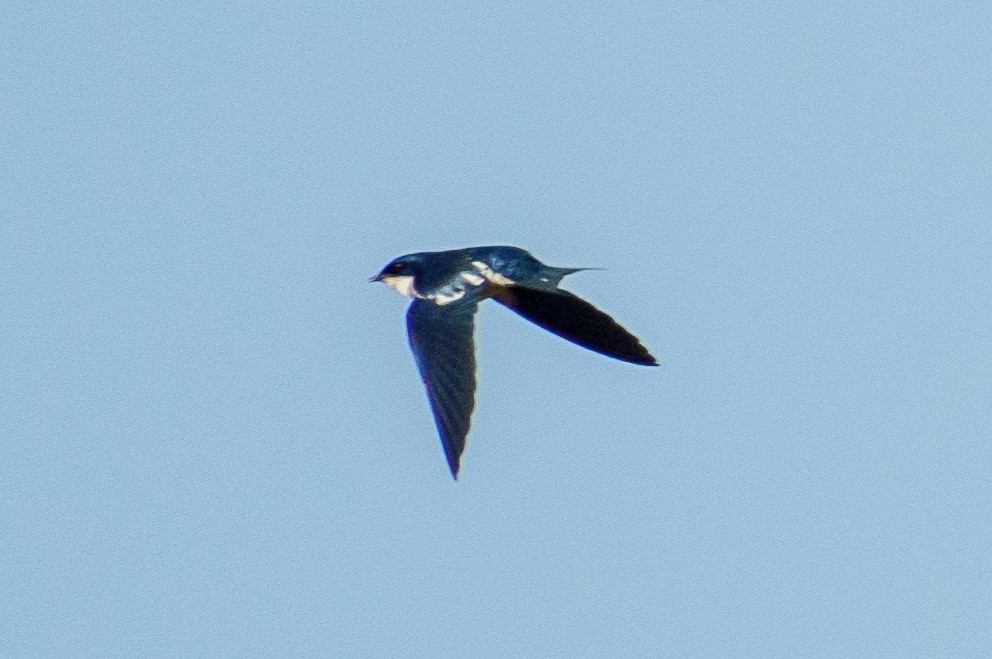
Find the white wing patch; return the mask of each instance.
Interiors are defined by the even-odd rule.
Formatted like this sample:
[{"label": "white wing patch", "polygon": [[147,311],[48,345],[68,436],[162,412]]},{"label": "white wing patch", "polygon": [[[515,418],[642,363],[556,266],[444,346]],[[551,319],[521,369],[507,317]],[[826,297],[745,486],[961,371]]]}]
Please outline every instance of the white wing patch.
[{"label": "white wing patch", "polygon": [[383,283],[403,295],[408,297],[429,300],[438,305],[445,305],[461,299],[465,296],[469,288],[476,288],[483,285],[487,280],[500,285],[510,285],[514,282],[496,273],[490,268],[480,261],[476,261],[471,264],[479,271],[475,272],[469,270],[460,272],[453,282],[429,294],[422,294],[417,291],[414,285],[414,277],[407,275],[392,275],[382,277]]},{"label": "white wing patch", "polygon": [[473,261],[472,264],[485,279],[495,284],[502,286],[511,286],[517,283],[516,282],[495,271],[482,261]]},{"label": "white wing patch", "polygon": [[464,288],[458,289],[450,293],[437,293],[426,297],[434,301],[437,305],[442,306],[458,300],[465,296],[466,292]]},{"label": "white wing patch", "polygon": [[452,283],[440,288],[437,292],[426,295],[417,295],[417,297],[434,301],[439,306],[448,304],[459,300],[465,296],[468,288],[476,288],[482,285],[485,281],[484,277],[470,271],[461,271]]},{"label": "white wing patch", "polygon": [[479,286],[483,284],[485,280],[484,277],[474,273],[467,271],[461,272],[461,277],[472,286]]}]

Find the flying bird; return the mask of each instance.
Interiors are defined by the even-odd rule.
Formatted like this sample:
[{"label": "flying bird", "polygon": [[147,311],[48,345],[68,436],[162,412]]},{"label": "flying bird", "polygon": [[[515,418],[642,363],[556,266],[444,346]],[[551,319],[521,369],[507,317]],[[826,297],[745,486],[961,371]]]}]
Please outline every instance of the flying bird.
[{"label": "flying bird", "polygon": [[413,253],[395,259],[369,280],[382,282],[402,294],[413,298],[406,319],[409,342],[431,406],[436,425],[452,475],[456,480],[474,407],[475,379],[474,318],[479,302],[490,298],[545,329],[580,346],[609,357],[634,364],[656,366],[656,360],[637,338],[601,310],[558,285],[564,276],[589,268],[564,268],[545,265],[523,249],[509,246],[489,246],[434,252]]}]

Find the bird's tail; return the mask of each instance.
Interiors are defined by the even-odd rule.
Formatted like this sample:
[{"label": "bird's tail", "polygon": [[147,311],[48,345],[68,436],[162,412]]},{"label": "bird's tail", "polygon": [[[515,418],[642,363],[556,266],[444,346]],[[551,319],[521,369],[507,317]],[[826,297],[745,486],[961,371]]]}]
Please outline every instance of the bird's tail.
[{"label": "bird's tail", "polygon": [[605,270],[605,268],[593,267],[578,267],[574,268],[562,267],[544,266],[542,275],[553,285],[557,286],[564,277],[571,274],[582,271],[601,270]]}]

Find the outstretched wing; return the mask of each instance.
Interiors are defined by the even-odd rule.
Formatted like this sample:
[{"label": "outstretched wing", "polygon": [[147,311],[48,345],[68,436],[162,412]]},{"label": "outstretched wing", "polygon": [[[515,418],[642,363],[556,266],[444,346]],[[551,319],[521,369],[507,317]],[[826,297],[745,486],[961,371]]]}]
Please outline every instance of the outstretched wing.
[{"label": "outstretched wing", "polygon": [[633,334],[629,332],[608,315],[574,294],[562,289],[543,289],[517,285],[501,287],[493,293],[493,299],[532,322],[565,339],[591,350],[612,358],[641,365],[657,365],[656,360]]},{"label": "outstretched wing", "polygon": [[441,305],[429,300],[415,299],[407,311],[407,326],[410,345],[425,386],[444,451],[453,477],[457,478],[460,457],[465,445],[465,439],[470,427],[476,385],[474,345],[474,315],[477,308],[477,301],[462,301]]}]

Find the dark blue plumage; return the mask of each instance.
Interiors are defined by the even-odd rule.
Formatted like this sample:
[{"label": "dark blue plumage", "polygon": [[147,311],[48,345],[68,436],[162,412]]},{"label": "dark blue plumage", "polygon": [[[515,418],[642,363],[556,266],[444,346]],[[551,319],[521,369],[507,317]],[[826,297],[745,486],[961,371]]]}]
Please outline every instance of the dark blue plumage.
[{"label": "dark blue plumage", "polygon": [[474,344],[474,316],[477,306],[475,302],[450,305],[450,309],[427,301],[414,300],[407,311],[407,326],[410,345],[421,376],[424,382],[446,458],[453,476],[457,475],[460,455],[463,451],[472,413],[476,386]]},{"label": "dark blue plumage", "polygon": [[479,302],[490,297],[525,318],[565,339],[606,356],[640,365],[656,365],[656,361],[637,339],[609,316],[575,295],[557,287],[563,277],[586,268],[563,268],[547,266],[522,249],[507,245],[411,254],[397,258],[385,266],[371,281],[381,281],[413,299],[407,314],[407,328],[411,348],[426,390],[451,473],[456,478],[470,425],[475,393],[474,318]]}]

